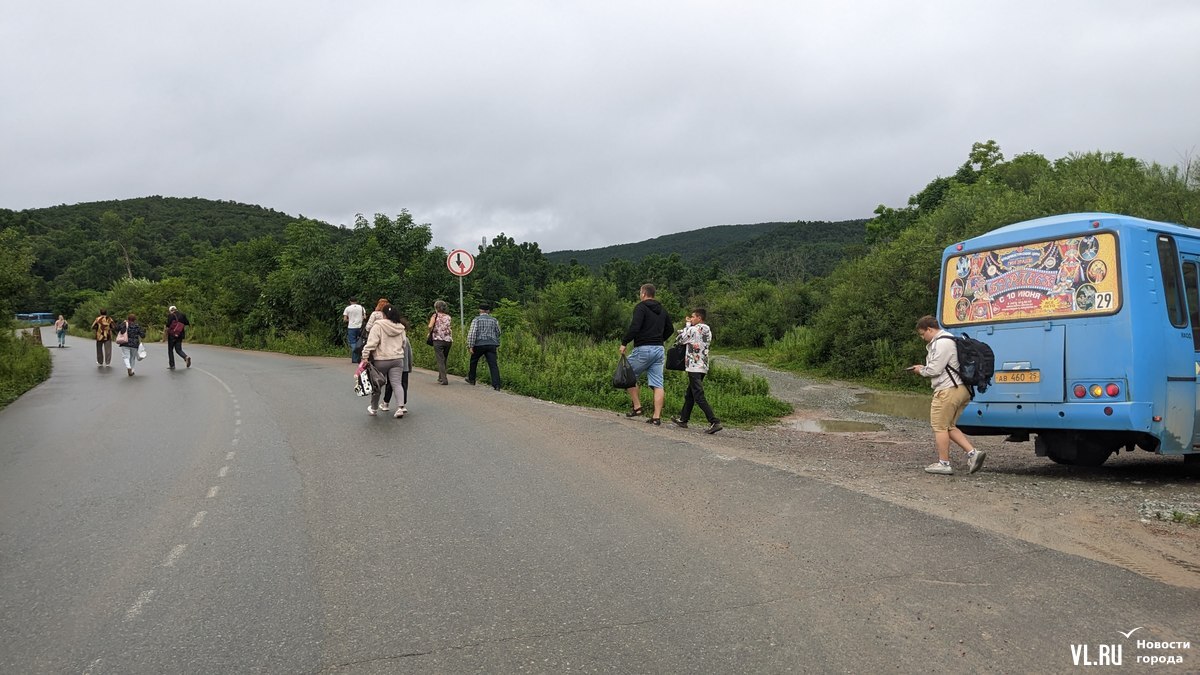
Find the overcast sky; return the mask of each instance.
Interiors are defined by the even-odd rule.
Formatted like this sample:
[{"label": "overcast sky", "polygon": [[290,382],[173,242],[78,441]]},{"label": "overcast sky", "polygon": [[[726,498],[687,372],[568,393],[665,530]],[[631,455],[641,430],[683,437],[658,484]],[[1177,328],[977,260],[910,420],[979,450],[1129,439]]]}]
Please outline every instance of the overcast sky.
[{"label": "overcast sky", "polygon": [[898,206],[935,176],[953,173],[974,142],[995,138],[1007,158],[1030,150],[1054,159],[1079,151],[1117,151],[1143,160],[1175,165],[1200,152],[1200,3],[1192,0],[946,2],[795,0],[550,1],[360,0],[354,2],[247,0],[83,2],[9,2],[0,24],[0,207],[15,209],[155,195],[234,200],[346,225],[359,213],[394,215],[404,208],[432,226],[436,245],[470,248],[500,232],[549,250],[596,247],[719,224],[864,218],[880,203]]}]

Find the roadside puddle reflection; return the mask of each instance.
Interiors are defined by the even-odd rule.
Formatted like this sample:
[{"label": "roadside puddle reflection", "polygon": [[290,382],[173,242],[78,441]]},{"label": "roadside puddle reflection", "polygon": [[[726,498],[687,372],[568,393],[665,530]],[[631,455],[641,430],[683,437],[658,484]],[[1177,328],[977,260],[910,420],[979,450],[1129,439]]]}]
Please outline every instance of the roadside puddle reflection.
[{"label": "roadside puddle reflection", "polygon": [[929,397],[913,394],[882,392],[873,392],[862,395],[863,399],[855,408],[860,411],[881,414],[896,417],[905,417],[915,419],[929,419],[930,401]]},{"label": "roadside puddle reflection", "polygon": [[884,426],[880,424],[840,420],[818,419],[820,420],[799,420],[791,423],[793,427],[802,431],[817,433],[845,433],[879,431],[883,430]]}]

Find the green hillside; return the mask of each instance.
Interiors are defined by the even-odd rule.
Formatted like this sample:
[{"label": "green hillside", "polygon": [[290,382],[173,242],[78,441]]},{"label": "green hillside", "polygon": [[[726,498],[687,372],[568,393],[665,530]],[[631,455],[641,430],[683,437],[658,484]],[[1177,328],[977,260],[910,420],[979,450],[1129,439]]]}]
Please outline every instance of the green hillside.
[{"label": "green hillside", "polygon": [[546,257],[553,262],[566,263],[573,260],[596,271],[613,258],[636,262],[650,255],[667,256],[675,252],[687,264],[703,266],[715,263],[728,272],[748,274],[752,276],[797,278],[827,275],[842,259],[863,252],[867,220],[849,220],[840,222],[804,221],[716,226],[662,236],[639,242],[585,250],[566,250],[547,253]]}]

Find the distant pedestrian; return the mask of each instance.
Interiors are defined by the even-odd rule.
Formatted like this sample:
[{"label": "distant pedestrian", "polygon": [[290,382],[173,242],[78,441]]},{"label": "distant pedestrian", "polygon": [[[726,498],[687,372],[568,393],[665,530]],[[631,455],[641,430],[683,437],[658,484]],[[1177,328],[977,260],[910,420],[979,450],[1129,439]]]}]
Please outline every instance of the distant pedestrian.
[{"label": "distant pedestrian", "polygon": [[431,316],[428,323],[429,333],[437,364],[439,385],[448,385],[447,366],[448,354],[453,341],[452,326],[452,319],[448,312],[448,304],[442,300],[437,300],[434,304],[435,313]]},{"label": "distant pedestrian", "polygon": [[[363,331],[363,335],[369,336],[371,330],[377,321],[385,319],[383,312],[383,308],[391,304],[387,298],[380,298],[377,302],[375,308],[367,319]],[[385,382],[382,400],[378,409],[382,411],[388,411],[393,392],[390,382]]]},{"label": "distant pedestrian", "polygon": [[484,303],[479,306],[479,315],[473,319],[468,331],[467,342],[470,353],[469,369],[466,381],[472,385],[476,384],[477,365],[480,358],[485,358],[489,369],[492,388],[498,392],[501,388],[501,382],[497,359],[497,351],[500,344],[501,328],[498,322],[490,313],[492,309],[491,304]]},{"label": "distant pedestrian", "polygon": [[54,324],[54,326],[58,342],[57,348],[61,348],[65,347],[65,337],[69,326],[63,315],[60,314]]},{"label": "distant pedestrian", "polygon": [[124,363],[126,367],[128,376],[133,376],[135,372],[135,367],[138,360],[138,354],[141,341],[146,335],[145,329],[138,324],[136,315],[130,312],[125,320],[115,327],[116,341],[121,350]]},{"label": "distant pedestrian", "polygon": [[925,365],[912,365],[907,370],[931,379],[931,386],[934,391],[931,404],[930,419],[935,438],[938,461],[926,467],[925,472],[949,476],[954,473],[950,462],[949,451],[951,440],[967,453],[968,473],[974,473],[982,467],[986,455],[984,451],[975,449],[970,441],[955,425],[971,398],[969,390],[954,374],[959,371],[959,363],[953,334],[940,328],[936,318],[928,315],[919,319],[916,325],[916,331],[927,344],[927,357]]},{"label": "distant pedestrian", "polygon": [[352,363],[359,363],[363,347],[360,341],[365,317],[365,309],[357,303],[356,298],[350,297],[348,306],[343,310],[343,318],[347,328],[347,338],[350,346]]},{"label": "distant pedestrian", "polygon": [[186,327],[190,326],[190,322],[185,314],[178,310],[176,306],[170,305],[165,325],[165,331],[168,349],[169,369],[175,369],[175,353],[184,359],[187,369],[191,366],[191,358],[183,350],[182,345],[185,338]]},{"label": "distant pedestrian", "polygon": [[99,314],[94,320],[91,327],[94,332],[96,344],[96,357],[98,366],[109,367],[111,362],[113,329],[116,322],[109,316],[106,309],[100,309]]},{"label": "distant pedestrian", "polygon": [[[406,331],[398,312],[392,305],[388,304],[382,309],[383,319],[375,322],[367,338],[362,353],[363,367],[368,363],[383,374],[393,390],[402,387],[405,350]],[[368,412],[370,416],[375,416],[378,409],[383,387],[373,387]],[[396,410],[395,418],[403,417],[404,409],[402,405]]]},{"label": "distant pedestrian", "polygon": [[[635,307],[630,325],[621,341],[620,353],[625,355],[627,343],[633,342],[634,347],[627,356],[636,376],[647,373],[647,381],[653,392],[653,416],[646,421],[655,425],[661,425],[661,414],[664,401],[663,370],[665,359],[664,342],[673,336],[673,327],[666,309],[655,299],[656,289],[653,284],[643,284],[639,290],[640,301]],[[636,384],[627,390],[633,407],[626,417],[637,417],[643,414],[639,388]]]},{"label": "distant pedestrian", "polygon": [[710,327],[706,323],[706,309],[696,308],[686,319],[686,326],[679,332],[675,343],[686,345],[685,368],[689,382],[680,416],[672,418],[672,422],[681,428],[687,428],[693,406],[699,406],[710,424],[704,433],[712,434],[724,429],[707,401],[703,387],[703,381],[709,369],[709,358],[712,335]]}]

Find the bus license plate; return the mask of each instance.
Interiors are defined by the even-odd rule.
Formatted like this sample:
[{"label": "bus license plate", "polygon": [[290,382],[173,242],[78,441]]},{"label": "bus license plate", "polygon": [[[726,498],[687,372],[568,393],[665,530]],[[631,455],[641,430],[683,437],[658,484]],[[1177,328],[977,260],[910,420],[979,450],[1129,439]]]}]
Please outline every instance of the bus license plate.
[{"label": "bus license plate", "polygon": [[999,371],[994,374],[994,381],[999,384],[1012,383],[1040,383],[1040,370],[1016,370],[1014,371]]}]

